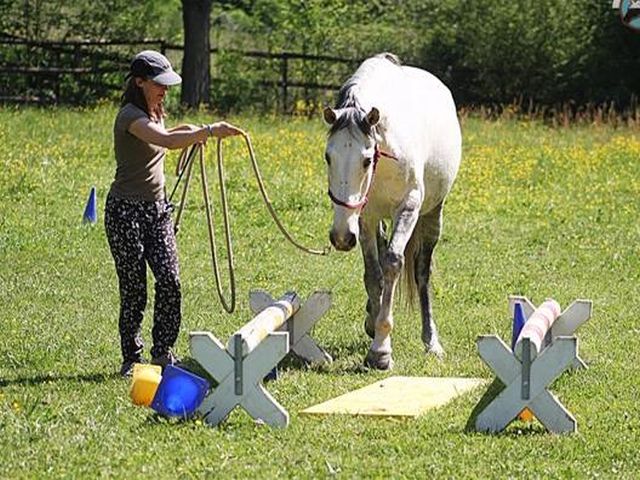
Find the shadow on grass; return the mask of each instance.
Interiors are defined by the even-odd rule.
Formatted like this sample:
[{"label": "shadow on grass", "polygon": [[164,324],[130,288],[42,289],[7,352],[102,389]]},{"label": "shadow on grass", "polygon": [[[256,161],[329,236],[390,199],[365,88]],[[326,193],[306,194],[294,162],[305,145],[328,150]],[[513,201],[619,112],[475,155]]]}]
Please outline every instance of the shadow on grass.
[{"label": "shadow on grass", "polygon": [[464,433],[476,433],[475,424],[478,416],[486,407],[504,388],[504,384],[496,377],[489,386],[472,411],[465,426]]},{"label": "shadow on grass", "polygon": [[322,374],[341,375],[366,374],[371,371],[364,363],[364,360],[369,347],[368,343],[360,339],[355,339],[347,345],[343,344],[338,348],[329,348],[325,349],[332,359],[331,363],[325,363],[311,364],[299,357],[294,353],[289,354],[280,362],[279,367],[282,370],[310,370],[314,372]]},{"label": "shadow on grass", "polygon": [[[311,371],[322,374],[342,375],[363,373],[367,373],[369,370],[363,363],[363,357],[355,362],[350,362],[348,365],[343,362],[338,366],[338,362],[319,364],[312,364],[292,352],[282,359],[272,371],[264,380],[266,382],[277,380],[281,372],[290,371]],[[207,380],[214,389],[219,383],[194,359],[189,357],[183,358],[179,366]]]},{"label": "shadow on grass", "polygon": [[181,416],[168,417],[155,412],[151,411],[142,424],[146,427],[158,427],[166,425],[175,425],[173,426],[181,425],[192,429],[194,419],[188,416],[180,417]]},{"label": "shadow on grass", "polygon": [[511,424],[505,428],[502,432],[495,433],[485,432],[478,432],[475,427],[476,420],[479,415],[494,398],[498,396],[505,387],[503,383],[496,377],[489,386],[470,414],[464,429],[464,434],[474,434],[497,435],[504,437],[520,437],[530,435],[546,434],[547,430],[538,422],[532,422],[522,423],[523,427],[518,426]]},{"label": "shadow on grass", "polygon": [[59,375],[50,373],[28,377],[27,376],[14,378],[10,380],[6,379],[0,379],[0,387],[4,387],[18,385],[25,386],[36,385],[53,382],[67,382],[69,381],[85,383],[99,383],[121,377],[118,372],[113,372],[111,373],[95,373],[72,375]]},{"label": "shadow on grass", "polygon": [[[268,376],[264,379],[267,381],[277,379],[279,372],[283,372],[291,370],[306,371],[311,371],[322,374],[341,375],[364,374],[369,373],[370,369],[364,365],[364,359],[369,345],[362,339],[356,339],[347,345],[341,345],[339,350],[331,349],[327,349],[327,353],[334,359],[331,363],[311,364],[298,356],[292,351],[280,361],[274,374],[275,378]],[[197,375],[207,379],[214,388],[217,386],[217,381],[211,377],[197,361],[190,357],[183,357],[179,366]]]}]

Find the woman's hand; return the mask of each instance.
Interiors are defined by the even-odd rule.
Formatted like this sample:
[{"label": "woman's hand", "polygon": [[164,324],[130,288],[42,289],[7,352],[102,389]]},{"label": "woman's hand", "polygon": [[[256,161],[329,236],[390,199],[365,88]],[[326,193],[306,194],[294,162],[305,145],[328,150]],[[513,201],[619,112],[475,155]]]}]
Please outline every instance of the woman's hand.
[{"label": "woman's hand", "polygon": [[211,136],[218,138],[225,138],[229,136],[241,135],[245,135],[245,132],[241,129],[229,123],[224,121],[220,121],[209,125],[209,129]]}]

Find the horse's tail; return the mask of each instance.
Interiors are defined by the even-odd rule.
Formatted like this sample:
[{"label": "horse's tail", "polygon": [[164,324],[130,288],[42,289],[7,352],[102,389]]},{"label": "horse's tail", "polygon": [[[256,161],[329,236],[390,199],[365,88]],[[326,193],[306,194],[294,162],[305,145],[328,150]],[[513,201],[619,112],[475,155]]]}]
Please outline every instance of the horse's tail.
[{"label": "horse's tail", "polygon": [[[443,203],[441,203],[430,212],[419,217],[413,232],[405,249],[405,254],[403,276],[403,281],[399,282],[402,288],[402,295],[405,299],[408,307],[414,310],[419,287],[417,277],[430,273],[422,271],[416,273],[416,266],[423,247],[431,246],[432,252],[440,236],[442,220],[442,209]],[[433,259],[429,265],[420,265],[420,269],[431,269]]]}]

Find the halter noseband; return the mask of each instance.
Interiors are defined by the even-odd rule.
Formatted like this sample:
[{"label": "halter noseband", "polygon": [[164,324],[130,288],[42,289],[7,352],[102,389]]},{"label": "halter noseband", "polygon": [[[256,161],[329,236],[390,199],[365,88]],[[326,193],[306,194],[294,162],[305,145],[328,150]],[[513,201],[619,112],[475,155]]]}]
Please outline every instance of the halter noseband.
[{"label": "halter noseband", "polygon": [[359,202],[353,203],[345,202],[336,197],[332,192],[330,188],[328,190],[328,195],[334,204],[345,208],[355,210],[363,210],[368,201],[368,196],[373,183],[373,179],[379,159],[383,156],[395,160],[398,158],[391,154],[380,150],[376,142],[374,149],[374,154],[372,162],[372,168],[367,187]]}]

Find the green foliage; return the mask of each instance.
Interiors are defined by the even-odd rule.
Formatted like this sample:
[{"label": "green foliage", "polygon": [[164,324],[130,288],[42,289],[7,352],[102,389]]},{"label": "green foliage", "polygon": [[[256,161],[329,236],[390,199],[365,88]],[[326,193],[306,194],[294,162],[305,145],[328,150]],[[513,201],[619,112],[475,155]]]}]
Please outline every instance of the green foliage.
[{"label": "green foliage", "polygon": [[[561,376],[551,388],[578,420],[578,435],[549,435],[537,424],[514,423],[500,436],[464,432],[467,419],[483,392],[479,389],[415,420],[337,416],[319,418],[300,415],[301,409],[382,379],[388,374],[362,371],[361,365],[370,341],[362,329],[366,305],[359,251],[314,257],[302,254],[286,243],[262,206],[242,140],[227,139],[224,146],[238,288],[238,311],[233,315],[225,314],[216,299],[198,179],[194,177],[179,238],[184,317],[176,352],[188,357],[188,331],[209,330],[223,341],[251,317],[247,300],[248,290],[259,287],[277,295],[293,288],[305,299],[317,288],[333,291],[333,306],[315,329],[314,336],[335,357],[328,368],[304,368],[288,361],[267,389],[291,413],[291,427],[281,431],[258,425],[238,410],[220,428],[209,428],[195,420],[178,422],[156,417],[150,410],[132,405],[128,397],[129,381],[116,377],[119,361],[117,280],[102,225],[104,199],[115,170],[111,131],[116,110],[111,106],[92,109],[0,109],[0,191],[5,207],[0,215],[0,300],[2,307],[0,350],[0,478],[324,478],[338,474],[346,478],[596,478],[635,479],[640,469],[639,445],[640,309],[636,301],[640,272],[638,249],[640,206],[640,141],[635,128],[579,127],[555,130],[534,122],[486,122],[466,117],[463,127],[465,153],[459,176],[445,207],[443,236],[436,252],[433,307],[446,355],[443,361],[424,356],[418,314],[396,305],[394,334],[395,375],[491,377],[476,353],[476,336],[496,333],[506,340],[510,335],[507,294],[524,294],[536,303],[553,296],[565,307],[577,297],[594,300],[594,317],[579,330],[580,352],[590,369]],[[326,191],[326,173],[322,156],[326,129],[320,120],[243,117],[230,119],[250,132],[271,199],[286,226],[305,244],[319,247],[326,242],[332,214]],[[93,227],[80,222],[91,184],[98,190],[99,223]],[[149,276],[150,295],[143,328],[144,339],[150,339],[153,279]],[[173,186],[177,152],[172,152],[166,167],[168,185]],[[216,120],[201,112],[184,119],[194,124]],[[208,150],[209,180],[214,185],[214,153]],[[184,120],[170,115],[169,127]]]},{"label": "green foliage", "polygon": [[[421,65],[434,65],[436,71],[443,72],[463,103],[504,103],[518,99],[531,100],[536,103],[549,104],[574,101],[578,103],[604,100],[588,93],[593,84],[591,73],[597,69],[607,73],[602,76],[600,88],[609,88],[627,80],[613,77],[610,72],[611,66],[620,60],[598,63],[598,57],[604,49],[601,41],[603,25],[625,33],[613,10],[599,2],[582,2],[579,8],[572,2],[560,2],[556,0],[522,0],[518,2],[507,2],[492,0],[480,0],[472,2],[459,2],[455,8],[450,5],[442,10],[435,22],[440,25],[438,32],[430,37],[437,47],[430,52],[430,43],[424,44]],[[628,39],[640,45],[631,32],[626,32]],[[628,52],[632,58],[640,59],[639,55]],[[613,47],[613,42],[608,42],[607,49]],[[447,58],[446,65],[441,63],[442,58]],[[442,24],[448,26],[442,34]]]},{"label": "green foliage", "polygon": [[240,54],[232,52],[221,51],[216,57],[216,74],[211,88],[212,102],[218,110],[227,113],[232,110],[246,110],[265,102],[273,102],[277,101],[277,96],[270,93],[274,91],[267,88],[261,88],[261,81],[265,77],[256,69],[242,70],[237,68],[242,59]]},{"label": "green foliage", "polygon": [[112,39],[125,40],[137,40],[143,38],[161,38],[171,41],[181,39],[182,24],[180,0],[153,0],[141,2],[133,2],[126,0],[106,0],[98,2],[83,0],[71,2],[67,0],[27,0],[0,3],[0,32],[34,40]]},{"label": "green foliage", "polygon": [[[223,111],[251,108],[275,110],[280,102],[274,82],[282,82],[282,62],[229,54],[233,50],[252,50],[336,56],[354,61],[348,64],[292,59],[288,63],[288,83],[340,85],[364,58],[383,51],[395,52],[405,63],[422,67],[436,74],[451,88],[458,103],[466,105],[503,105],[515,102],[525,109],[530,105],[554,108],[564,105],[575,111],[591,105],[614,101],[618,110],[633,106],[640,93],[640,34],[624,27],[608,0],[569,2],[562,0],[386,0],[364,1],[328,0],[225,0],[213,3],[211,45],[225,51],[212,59],[213,77],[218,80],[212,87],[214,106]],[[154,37],[177,43],[183,40],[180,0],[135,2],[112,0],[101,2],[53,0],[26,0],[25,2],[0,2],[0,31],[32,39],[136,39]],[[50,51],[0,46],[4,64],[47,66],[59,61],[65,66],[76,66],[74,60]],[[308,107],[329,101],[326,92],[294,87],[288,91],[289,111],[300,103]],[[35,90],[38,84],[21,78],[19,86],[1,76],[0,85],[4,92]],[[90,101],[108,93],[75,86],[79,100]],[[121,49],[115,61],[130,57],[131,51]],[[46,94],[52,96],[57,87],[45,86]]]},{"label": "green foliage", "polygon": [[[182,40],[182,21],[180,0],[156,0],[140,2],[131,2],[127,0],[108,0],[99,2],[56,0],[27,0],[16,2],[0,2],[0,38],[5,36],[34,41],[80,41],[84,40],[133,41],[150,38],[178,42]],[[120,72],[125,71],[133,54],[144,47],[139,46],[119,47],[109,46],[77,47],[9,45],[0,44],[0,67],[16,67],[75,69],[83,68],[104,69],[114,73],[75,76],[69,75],[0,75],[0,91],[3,96],[37,97],[44,103],[63,100],[69,103],[87,104],[106,98],[115,99],[119,96],[123,76]],[[143,48],[158,48],[158,45],[149,45]]]},{"label": "green foliage", "polygon": [[[350,58],[364,58],[380,51],[393,51],[407,63],[423,67],[443,79],[452,89],[460,104],[502,104],[516,102],[548,105],[572,103],[578,106],[615,99],[620,107],[628,105],[634,94],[638,96],[640,80],[640,35],[624,28],[615,12],[606,1],[590,0],[579,3],[556,0],[480,0],[471,2],[464,0],[436,1],[408,0],[404,1],[348,2],[334,0],[280,1],[257,0],[252,2],[223,2],[222,10],[214,10],[215,15],[231,18],[229,12],[240,11],[253,21],[240,23],[229,29],[230,23],[220,24],[215,36],[220,44],[232,43],[240,39],[244,47],[264,46],[273,51],[282,50],[334,55]],[[236,69],[251,69],[250,63],[239,62]],[[238,29],[250,32],[250,37],[237,37]],[[348,73],[334,78],[333,82],[345,80]]]}]

